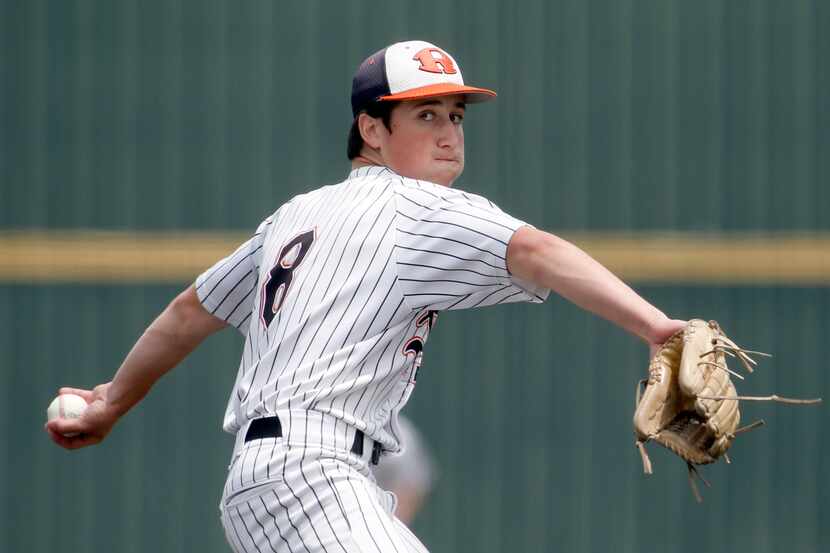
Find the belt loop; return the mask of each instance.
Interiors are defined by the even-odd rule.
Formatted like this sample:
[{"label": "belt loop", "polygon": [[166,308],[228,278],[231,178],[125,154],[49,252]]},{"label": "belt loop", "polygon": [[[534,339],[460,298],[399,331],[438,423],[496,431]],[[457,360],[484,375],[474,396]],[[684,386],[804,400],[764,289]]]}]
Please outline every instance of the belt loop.
[{"label": "belt loop", "polygon": [[[355,433],[354,441],[351,450],[352,453],[362,458],[364,451],[364,446],[365,436],[364,432],[358,429]],[[372,440],[371,464],[378,465],[382,452],[382,445],[379,441]]]}]

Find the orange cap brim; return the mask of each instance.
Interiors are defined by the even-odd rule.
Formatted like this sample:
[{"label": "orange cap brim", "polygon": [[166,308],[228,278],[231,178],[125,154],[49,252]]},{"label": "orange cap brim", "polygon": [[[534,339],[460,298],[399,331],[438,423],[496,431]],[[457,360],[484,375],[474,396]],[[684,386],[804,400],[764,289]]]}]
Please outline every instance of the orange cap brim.
[{"label": "orange cap brim", "polygon": [[441,83],[411,89],[403,92],[380,97],[379,101],[399,101],[442,96],[461,94],[466,96],[467,102],[474,103],[490,100],[496,97],[496,93],[491,90],[449,83]]}]

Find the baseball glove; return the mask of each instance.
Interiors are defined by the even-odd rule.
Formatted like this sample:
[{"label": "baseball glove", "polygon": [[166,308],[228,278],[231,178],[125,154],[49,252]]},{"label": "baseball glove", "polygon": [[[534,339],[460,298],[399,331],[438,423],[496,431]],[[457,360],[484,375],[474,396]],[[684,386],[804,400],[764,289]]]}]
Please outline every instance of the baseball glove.
[{"label": "baseball glove", "polygon": [[723,457],[726,462],[730,462],[727,451],[738,434],[761,426],[765,423],[761,420],[740,428],[739,400],[775,401],[796,404],[817,403],[822,400],[803,400],[784,398],[775,395],[767,397],[738,396],[730,375],[742,380],[743,376],[727,367],[726,356],[737,358],[748,372],[752,372],[755,363],[750,354],[770,357],[763,353],[743,349],[729,339],[716,322],[695,319],[665,342],[649,363],[649,378],[638,383],[634,425],[645,474],[652,474],[651,462],[645,449],[645,442],[655,441],[680,456],[687,464],[690,485],[697,502],[702,501],[695,478],[700,478],[706,485],[710,485],[699,473],[694,466],[712,463]]}]

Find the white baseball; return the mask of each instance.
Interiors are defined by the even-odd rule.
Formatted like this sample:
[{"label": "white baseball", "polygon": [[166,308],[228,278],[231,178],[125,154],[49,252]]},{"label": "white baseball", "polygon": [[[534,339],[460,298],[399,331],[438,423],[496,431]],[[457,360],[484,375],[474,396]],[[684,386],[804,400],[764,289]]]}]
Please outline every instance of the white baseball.
[{"label": "white baseball", "polygon": [[[61,394],[52,401],[47,410],[47,415],[48,421],[58,418],[65,418],[70,419],[79,418],[87,408],[87,402],[80,396],[73,394]],[[77,435],[77,433],[66,433],[65,437],[72,437]]]}]

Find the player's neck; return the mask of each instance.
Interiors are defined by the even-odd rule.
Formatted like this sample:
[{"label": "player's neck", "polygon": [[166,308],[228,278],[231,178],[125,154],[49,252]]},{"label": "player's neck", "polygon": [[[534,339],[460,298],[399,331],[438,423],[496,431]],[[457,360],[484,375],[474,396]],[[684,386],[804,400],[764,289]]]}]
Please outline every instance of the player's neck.
[{"label": "player's neck", "polygon": [[380,158],[381,157],[372,152],[367,152],[363,152],[352,160],[352,169],[355,169],[367,166],[387,166]]}]

